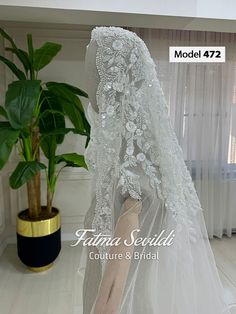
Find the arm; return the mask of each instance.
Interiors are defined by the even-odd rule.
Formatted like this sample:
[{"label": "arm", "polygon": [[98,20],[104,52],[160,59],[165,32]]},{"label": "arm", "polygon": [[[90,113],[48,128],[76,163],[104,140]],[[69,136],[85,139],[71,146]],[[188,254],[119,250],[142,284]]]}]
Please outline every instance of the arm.
[{"label": "arm", "polygon": [[93,314],[112,314],[119,313],[119,309],[122,299],[122,297],[128,274],[131,261],[131,259],[126,259],[124,254],[128,253],[132,256],[134,248],[133,246],[126,247],[123,243],[125,239],[130,239],[130,235],[133,230],[139,228],[139,218],[138,216],[142,208],[142,204],[141,201],[138,201],[129,197],[124,203],[124,207],[125,211],[119,218],[116,225],[114,237],[121,237],[121,243],[119,246],[115,246],[111,248],[109,253],[114,254],[123,254],[123,259],[108,260],[103,278],[100,287],[95,305]]}]

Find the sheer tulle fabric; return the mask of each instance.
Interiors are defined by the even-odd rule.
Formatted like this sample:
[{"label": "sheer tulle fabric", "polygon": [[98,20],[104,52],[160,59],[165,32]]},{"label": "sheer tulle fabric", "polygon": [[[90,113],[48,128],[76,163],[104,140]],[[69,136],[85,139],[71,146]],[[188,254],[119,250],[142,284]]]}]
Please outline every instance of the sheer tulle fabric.
[{"label": "sheer tulle fabric", "polygon": [[[132,260],[121,305],[117,313],[126,314],[216,314],[229,313],[216,267],[212,252],[210,247],[200,204],[190,176],[185,165],[181,150],[169,120],[164,97],[157,76],[154,64],[144,43],[134,33],[118,28],[105,28],[101,27],[93,30],[91,39],[96,41],[98,46],[96,62],[100,80],[97,93],[98,114],[89,106],[87,115],[91,125],[91,140],[86,153],[86,160],[93,175],[93,201],[86,217],[85,226],[103,234],[113,234],[118,217],[122,214],[124,200],[127,196],[142,200],[142,210],[139,216],[139,237],[153,237],[163,231],[167,234],[174,230],[175,234],[174,243],[169,247],[136,246],[134,251],[145,256],[150,252],[154,254],[158,253],[158,260],[141,258]],[[90,314],[106,264],[101,261],[92,261],[88,258],[84,282],[84,314]],[[107,247],[88,248],[100,253],[109,251]]]}]

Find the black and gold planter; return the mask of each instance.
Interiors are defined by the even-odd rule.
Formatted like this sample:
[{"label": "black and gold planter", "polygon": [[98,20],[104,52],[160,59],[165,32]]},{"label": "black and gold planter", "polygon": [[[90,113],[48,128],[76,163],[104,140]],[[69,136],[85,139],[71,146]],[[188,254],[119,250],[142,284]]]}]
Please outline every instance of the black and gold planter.
[{"label": "black and gold planter", "polygon": [[61,235],[60,214],[58,209],[53,208],[53,217],[51,218],[33,221],[26,218],[27,209],[19,213],[17,217],[17,247],[18,255],[20,259],[30,270],[40,272],[48,269],[52,266],[53,262],[59,254],[61,249]]}]

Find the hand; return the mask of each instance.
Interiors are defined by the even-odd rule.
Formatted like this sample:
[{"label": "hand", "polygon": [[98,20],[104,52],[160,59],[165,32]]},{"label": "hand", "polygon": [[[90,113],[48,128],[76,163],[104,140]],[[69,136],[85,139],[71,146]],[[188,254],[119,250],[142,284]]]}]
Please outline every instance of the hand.
[{"label": "hand", "polygon": [[128,211],[133,212],[139,214],[141,212],[142,208],[142,201],[140,200],[134,199],[130,197],[128,197],[124,202],[124,208],[126,213]]}]

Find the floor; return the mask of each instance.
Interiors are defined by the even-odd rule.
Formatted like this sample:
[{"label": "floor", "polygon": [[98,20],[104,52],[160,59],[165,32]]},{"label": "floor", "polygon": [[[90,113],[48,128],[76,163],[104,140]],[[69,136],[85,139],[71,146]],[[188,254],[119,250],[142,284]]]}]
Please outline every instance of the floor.
[{"label": "floor", "polygon": [[[81,268],[84,263],[81,260],[81,247],[71,247],[69,242],[64,242],[60,256],[55,263],[53,268],[43,273],[33,273],[29,271],[21,264],[16,256],[16,245],[9,245],[0,259],[0,314],[82,314],[82,297],[81,295],[83,278],[81,272]],[[215,239],[211,242],[219,271],[223,283],[236,297],[236,235],[232,239],[224,238],[221,240]],[[231,313],[236,314],[236,309]]]},{"label": "floor", "polygon": [[53,268],[45,272],[39,273],[34,273],[28,270],[21,264],[16,255],[16,245],[10,245],[5,249],[4,253],[0,258],[0,314],[82,314],[82,297],[81,295],[83,278],[79,270],[81,251],[81,247],[71,247],[69,242],[64,242],[62,246],[62,250],[58,258],[55,262]]},{"label": "floor", "polygon": [[[224,237],[221,239],[215,239],[211,241],[211,244],[220,276],[224,287],[231,292],[234,297],[236,298],[236,235],[235,235],[231,238]],[[236,314],[236,309],[235,307],[231,309],[231,314]]]}]

